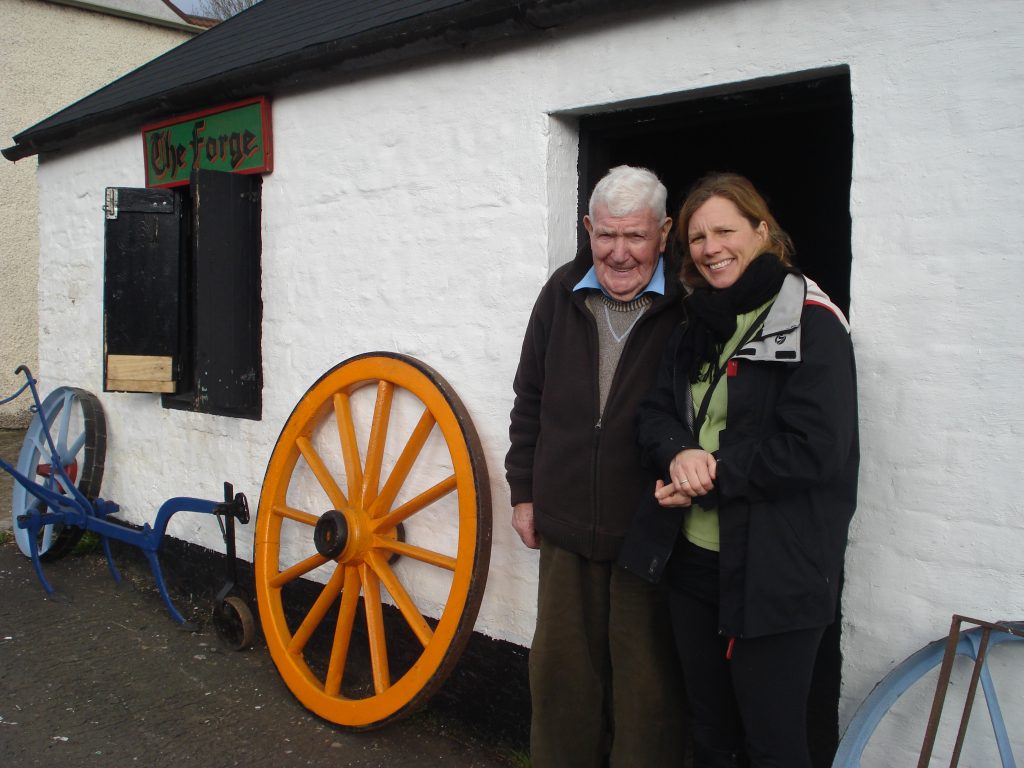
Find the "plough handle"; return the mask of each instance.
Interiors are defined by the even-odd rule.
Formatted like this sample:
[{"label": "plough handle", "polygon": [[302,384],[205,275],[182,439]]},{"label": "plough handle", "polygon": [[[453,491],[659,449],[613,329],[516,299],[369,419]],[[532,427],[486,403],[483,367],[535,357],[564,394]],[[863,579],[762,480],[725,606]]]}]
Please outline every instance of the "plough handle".
[{"label": "plough handle", "polygon": [[26,383],[19,388],[14,394],[6,398],[0,399],[0,405],[5,404],[14,400],[18,397],[28,388],[34,383],[31,373],[27,366],[19,365],[15,371],[15,375],[25,373],[26,377]]}]

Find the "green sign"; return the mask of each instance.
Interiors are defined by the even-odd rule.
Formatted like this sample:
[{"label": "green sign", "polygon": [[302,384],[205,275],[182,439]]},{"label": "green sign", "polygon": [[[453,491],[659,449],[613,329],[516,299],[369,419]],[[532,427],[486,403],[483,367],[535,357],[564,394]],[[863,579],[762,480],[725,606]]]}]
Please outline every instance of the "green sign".
[{"label": "green sign", "polygon": [[168,187],[188,184],[192,169],[209,169],[227,172],[246,173],[268,172],[272,170],[272,150],[269,102],[263,97],[181,117],[144,127],[142,132],[144,145],[147,187]]}]

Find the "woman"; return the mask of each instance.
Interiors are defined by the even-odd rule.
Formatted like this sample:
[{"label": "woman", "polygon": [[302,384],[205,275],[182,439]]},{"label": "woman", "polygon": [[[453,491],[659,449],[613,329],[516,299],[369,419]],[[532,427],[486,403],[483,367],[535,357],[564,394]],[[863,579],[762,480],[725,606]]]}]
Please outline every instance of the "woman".
[{"label": "woman", "polygon": [[792,244],[748,179],[732,174],[713,174],[696,183],[681,208],[677,236],[682,247],[687,320],[670,340],[654,388],[641,407],[638,435],[645,461],[665,479],[656,483],[655,498],[662,507],[682,510],[682,527],[667,565],[671,613],[693,717],[696,766],[810,766],[806,729],[806,705],[815,658],[825,626],[833,622],[849,522],[855,507],[859,457],[854,359],[846,319],[816,285],[791,267]]}]

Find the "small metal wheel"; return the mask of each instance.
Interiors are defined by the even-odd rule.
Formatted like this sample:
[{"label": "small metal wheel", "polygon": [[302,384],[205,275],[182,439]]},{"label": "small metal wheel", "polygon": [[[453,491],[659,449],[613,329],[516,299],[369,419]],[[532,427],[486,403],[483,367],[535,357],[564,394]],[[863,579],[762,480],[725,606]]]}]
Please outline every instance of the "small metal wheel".
[{"label": "small metal wheel", "polygon": [[236,595],[229,595],[222,600],[220,604],[215,607],[213,615],[214,627],[223,644],[231,650],[239,651],[248,648],[253,644],[256,634],[256,624],[254,615],[246,600]]},{"label": "small metal wheel", "polygon": [[[99,495],[103,476],[106,445],[106,424],[102,406],[96,396],[84,390],[71,387],[59,387],[52,392],[42,401],[42,413],[35,414],[28,428],[16,468],[24,475],[47,488],[66,494],[58,474],[51,466],[51,456],[45,434],[47,426],[67,476],[86,497],[92,499]],[[55,560],[70,552],[81,537],[83,530],[75,526],[46,525],[41,529],[38,543],[41,560]],[[18,546],[23,554],[30,557],[29,532],[19,527],[16,520],[19,516],[43,507],[43,503],[15,481],[12,496],[12,513],[13,529]]]},{"label": "small metal wheel", "polygon": [[409,357],[385,352],[357,356],[331,369],[305,393],[286,422],[270,458],[262,491],[255,530],[255,574],[261,626],[273,659],[290,690],[309,710],[334,723],[355,729],[375,728],[413,712],[439,688],[455,665],[473,630],[485,584],[490,552],[491,520],[488,476],[478,438],[465,408],[447,383],[433,369]]}]

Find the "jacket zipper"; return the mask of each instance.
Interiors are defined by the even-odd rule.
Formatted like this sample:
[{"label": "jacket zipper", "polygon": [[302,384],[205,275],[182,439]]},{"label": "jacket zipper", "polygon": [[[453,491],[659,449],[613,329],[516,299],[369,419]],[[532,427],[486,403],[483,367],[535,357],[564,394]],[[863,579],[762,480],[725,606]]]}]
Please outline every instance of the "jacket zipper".
[{"label": "jacket zipper", "polygon": [[593,363],[592,370],[593,374],[594,408],[597,417],[593,430],[591,459],[593,468],[591,494],[592,503],[595,513],[590,533],[589,551],[593,552],[596,545],[598,522],[601,516],[599,491],[600,485],[600,466],[599,461],[600,441],[603,413],[600,403],[600,352],[596,320],[585,303],[581,309],[589,319],[588,328],[588,334]]},{"label": "jacket zipper", "polygon": [[[595,364],[593,371],[594,375],[593,379],[596,404],[597,419],[593,429],[593,448],[592,459],[594,470],[592,477],[592,498],[595,511],[594,522],[591,529],[590,548],[592,552],[596,544],[597,534],[602,517],[600,503],[600,464],[599,460],[603,412],[600,406],[600,353],[596,319],[585,305],[582,309],[589,319],[591,350]],[[643,314],[630,332],[620,355],[608,392],[608,399],[605,404],[606,410],[611,404],[613,394],[616,390],[616,385],[620,375],[621,365],[633,343],[633,338],[640,328],[646,325],[651,317],[655,316],[667,308],[667,303],[653,311],[654,307],[653,303]]]}]

